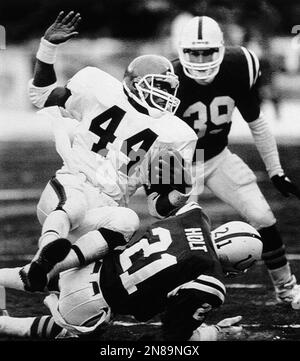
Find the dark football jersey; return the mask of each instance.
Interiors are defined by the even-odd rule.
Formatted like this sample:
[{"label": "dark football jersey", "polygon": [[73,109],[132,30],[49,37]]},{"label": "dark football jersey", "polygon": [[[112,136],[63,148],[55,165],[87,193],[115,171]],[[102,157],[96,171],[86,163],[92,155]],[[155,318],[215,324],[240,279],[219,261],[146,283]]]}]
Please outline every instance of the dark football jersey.
[{"label": "dark football jersey", "polygon": [[100,285],[104,297],[110,306],[113,312],[120,314],[132,314],[137,320],[146,321],[164,310],[168,299],[174,296],[184,290],[185,299],[190,295],[196,308],[207,302],[216,308],[224,302],[225,288],[222,282],[223,273],[212,244],[210,236],[210,231],[207,218],[199,206],[192,203],[187,205],[181,209],[182,213],[157,222],[150,226],[142,238],[133,242],[129,242],[124,250],[109,255],[104,259],[100,277]]},{"label": "dark football jersey", "polygon": [[258,118],[260,111],[258,89],[256,82],[259,75],[259,64],[258,60],[254,54],[243,47],[226,47],[224,58],[217,75],[211,83],[206,85],[200,85],[195,80],[190,78],[185,75],[179,59],[173,61],[174,69],[179,78],[180,83],[177,95],[181,102],[176,114],[192,127],[198,135],[197,149],[203,149],[205,161],[217,155],[225,148],[228,143],[228,135],[230,131],[232,114],[236,106],[245,120],[250,122]]}]

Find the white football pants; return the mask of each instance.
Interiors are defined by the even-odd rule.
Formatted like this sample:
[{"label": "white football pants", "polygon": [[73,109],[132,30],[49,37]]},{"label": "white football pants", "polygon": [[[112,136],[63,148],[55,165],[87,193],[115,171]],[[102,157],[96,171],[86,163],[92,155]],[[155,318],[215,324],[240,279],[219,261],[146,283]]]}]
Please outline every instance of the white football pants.
[{"label": "white football pants", "polygon": [[139,228],[139,219],[136,213],[131,209],[119,206],[112,198],[101,192],[89,182],[86,182],[84,177],[76,176],[69,174],[60,174],[48,182],[41,196],[37,206],[37,216],[41,225],[43,224],[47,216],[59,206],[66,212],[70,220],[72,227],[68,238],[72,243],[84,234],[88,232],[101,228],[107,228],[114,231],[123,233],[127,239]]},{"label": "white football pants", "polygon": [[258,229],[271,226],[276,222],[276,220],[266,200],[258,187],[256,177],[252,170],[246,164],[242,159],[235,154],[231,153],[227,147],[221,153],[204,163],[198,162],[194,168],[195,179],[192,194],[190,200],[197,200],[199,195],[199,200],[201,205],[201,193],[205,186],[209,189],[220,199],[231,206],[254,227]]}]

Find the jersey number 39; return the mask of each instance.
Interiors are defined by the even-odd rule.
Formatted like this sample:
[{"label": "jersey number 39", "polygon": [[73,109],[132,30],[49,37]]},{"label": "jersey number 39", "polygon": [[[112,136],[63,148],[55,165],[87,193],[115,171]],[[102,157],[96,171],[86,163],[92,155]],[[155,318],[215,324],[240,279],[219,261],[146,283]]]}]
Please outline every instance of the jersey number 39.
[{"label": "jersey number 39", "polygon": [[232,114],[234,109],[235,103],[231,97],[227,96],[218,96],[220,97],[215,97],[209,105],[206,105],[200,101],[197,102],[189,106],[186,110],[183,115],[184,118],[193,118],[194,120],[193,126],[192,126],[195,131],[199,131],[197,132],[198,138],[203,138],[207,133],[208,124],[212,122],[213,129],[208,132],[212,134],[219,132],[223,130],[222,125],[230,122]]}]

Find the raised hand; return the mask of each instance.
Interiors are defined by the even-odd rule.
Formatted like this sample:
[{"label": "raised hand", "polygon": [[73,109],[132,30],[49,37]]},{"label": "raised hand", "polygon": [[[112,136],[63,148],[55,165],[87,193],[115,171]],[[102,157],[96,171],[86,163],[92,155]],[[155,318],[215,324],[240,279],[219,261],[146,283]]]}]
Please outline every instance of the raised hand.
[{"label": "raised hand", "polygon": [[76,13],[72,11],[65,15],[64,11],[61,11],[55,21],[46,31],[44,35],[44,39],[54,44],[59,44],[65,42],[71,38],[76,36],[79,34],[77,30],[81,19],[80,13]]}]

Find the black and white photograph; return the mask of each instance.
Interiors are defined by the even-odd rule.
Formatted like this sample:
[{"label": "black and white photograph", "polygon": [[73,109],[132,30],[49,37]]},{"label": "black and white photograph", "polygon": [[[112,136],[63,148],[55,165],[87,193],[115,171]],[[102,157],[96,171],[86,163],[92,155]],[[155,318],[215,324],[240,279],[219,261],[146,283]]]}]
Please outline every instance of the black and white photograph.
[{"label": "black and white photograph", "polygon": [[46,344],[47,350],[69,342],[76,350],[92,344],[94,357],[105,359],[200,357],[202,345],[213,342],[223,345],[272,341],[272,346],[286,341],[300,341],[300,4],[298,0],[40,0],[2,0],[0,4],[0,346]]}]

